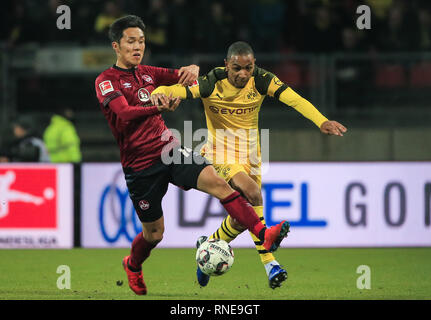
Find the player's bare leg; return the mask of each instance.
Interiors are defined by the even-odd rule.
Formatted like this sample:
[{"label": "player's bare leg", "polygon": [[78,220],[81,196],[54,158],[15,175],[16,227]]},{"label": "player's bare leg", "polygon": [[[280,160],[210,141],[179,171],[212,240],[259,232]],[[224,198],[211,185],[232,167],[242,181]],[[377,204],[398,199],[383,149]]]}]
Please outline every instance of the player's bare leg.
[{"label": "player's bare leg", "polygon": [[[243,195],[253,206],[253,208],[264,225],[265,223],[263,213],[263,201],[259,185],[244,171],[240,171],[233,176],[229,182],[232,187]],[[266,273],[268,277],[269,285],[272,288],[280,287],[282,283],[287,279],[287,271],[281,267],[272,253],[267,250],[262,246],[263,242],[254,235],[250,233],[260,257],[261,261],[265,268]],[[217,238],[229,242],[233,240],[246,229],[229,215],[223,221],[219,229],[210,236],[210,238]]]},{"label": "player's bare leg", "polygon": [[225,180],[218,176],[215,170],[212,166],[208,166],[203,170],[199,176],[197,185],[198,189],[217,197],[231,217],[235,219],[242,226],[244,226],[262,242],[265,249],[270,252],[277,250],[283,238],[286,237],[289,230],[289,224],[287,221],[283,221],[278,225],[267,229],[261,221],[252,207],[238,192],[233,190],[225,181]]},{"label": "player's bare leg", "polygon": [[290,227],[288,221],[283,221],[279,224],[270,228],[266,228],[252,207],[252,205],[243,198],[240,193],[232,189],[225,181],[225,180],[218,176],[213,166],[206,166],[201,172],[198,178],[197,185],[198,189],[214,196],[218,198],[231,217],[238,221],[238,223],[245,227],[257,237],[263,241],[263,246],[270,252],[277,250],[282,240],[286,237]]},{"label": "player's bare leg", "polygon": [[147,288],[143,278],[142,268],[142,264],[149,256],[152,249],[163,239],[164,227],[164,220],[163,216],[154,222],[142,223],[143,231],[136,236],[132,244],[131,253],[129,256],[124,257],[123,262],[123,266],[127,274],[129,286],[137,295],[145,295],[147,292]]}]

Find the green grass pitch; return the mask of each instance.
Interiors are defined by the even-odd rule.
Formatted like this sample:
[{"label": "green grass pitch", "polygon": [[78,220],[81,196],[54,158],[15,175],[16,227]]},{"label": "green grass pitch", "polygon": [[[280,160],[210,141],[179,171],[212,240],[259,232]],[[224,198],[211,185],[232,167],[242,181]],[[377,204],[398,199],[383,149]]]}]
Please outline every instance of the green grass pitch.
[{"label": "green grass pitch", "polygon": [[[120,263],[124,255],[128,254],[128,249],[17,250],[0,250],[0,299],[9,300],[34,299],[51,300],[64,299],[81,300],[124,299],[161,300],[180,299],[195,300],[250,300],[331,299],[431,299],[431,248],[379,248],[293,249],[283,248],[274,253],[279,262],[287,267],[289,277],[282,287],[274,290],[269,288],[265,271],[254,249],[235,249],[235,261],[231,270],[223,276],[213,277],[207,287],[201,289],[195,278],[195,249],[164,249],[158,248],[153,251],[150,258],[144,264],[144,276],[149,291],[146,296],[136,296],[128,287],[126,277]],[[366,265],[370,267],[371,275],[371,289],[357,289],[357,280],[361,275],[356,272],[359,265]],[[56,272],[59,265],[67,265],[70,269],[71,289],[57,289],[57,279],[63,275]]]}]

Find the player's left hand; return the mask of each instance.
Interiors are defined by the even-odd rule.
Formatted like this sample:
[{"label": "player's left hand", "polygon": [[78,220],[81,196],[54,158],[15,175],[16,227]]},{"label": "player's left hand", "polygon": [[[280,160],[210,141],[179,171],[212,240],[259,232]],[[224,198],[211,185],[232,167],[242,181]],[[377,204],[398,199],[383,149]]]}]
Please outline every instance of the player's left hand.
[{"label": "player's left hand", "polygon": [[195,65],[189,65],[191,66],[182,67],[179,69],[178,74],[180,77],[178,83],[184,86],[191,86],[197,79],[199,75],[199,66]]},{"label": "player's left hand", "polygon": [[160,112],[167,112],[165,111],[172,112],[176,110],[176,109],[179,105],[181,101],[182,100],[178,97],[173,98],[172,93],[168,96],[166,96],[162,94],[159,96],[159,100],[157,104],[157,107]]},{"label": "player's left hand", "polygon": [[343,136],[343,133],[347,132],[347,128],[343,126],[343,125],[336,121],[334,121],[328,120],[323,123],[320,128],[321,132],[325,134],[332,135]]}]

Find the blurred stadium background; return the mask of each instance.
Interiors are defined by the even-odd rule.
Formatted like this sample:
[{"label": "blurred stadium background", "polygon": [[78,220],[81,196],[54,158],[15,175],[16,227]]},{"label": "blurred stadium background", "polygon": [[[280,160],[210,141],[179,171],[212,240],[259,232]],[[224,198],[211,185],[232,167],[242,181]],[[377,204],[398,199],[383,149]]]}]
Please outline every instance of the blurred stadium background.
[{"label": "blurred stadium background", "polygon": [[[3,0],[0,15],[0,148],[6,148],[14,139],[11,125],[17,116],[29,115],[41,136],[53,113],[66,107],[75,110],[73,121],[81,141],[82,161],[74,165],[74,178],[69,167],[56,167],[58,179],[68,184],[74,179],[74,192],[56,189],[60,196],[57,219],[68,226],[55,235],[45,231],[38,239],[38,230],[19,229],[20,224],[27,219],[19,210],[37,210],[34,204],[10,204],[18,218],[0,221],[0,247],[63,247],[80,246],[87,241],[87,247],[129,247],[133,233],[138,231],[139,222],[125,217],[130,210],[119,165],[119,151],[96,99],[94,85],[95,76],[116,62],[107,34],[108,25],[123,14],[135,14],[142,17],[147,27],[145,64],[176,68],[193,63],[199,65],[202,75],[216,66],[221,66],[229,44],[240,39],[249,42],[255,50],[258,65],[272,72],[315,105],[325,115],[344,124],[350,131],[342,138],[323,136],[315,126],[296,112],[268,98],[264,101],[260,115],[260,128],[270,128],[270,161],[288,163],[272,176],[275,181],[285,175],[294,182],[294,195],[301,198],[301,209],[294,203],[298,216],[297,227],[313,223],[325,227],[326,233],[308,228],[293,228],[298,237],[285,245],[342,247],[357,246],[429,246],[431,182],[429,166],[431,157],[431,2],[426,0],[288,0],[171,0],[67,0]],[[298,275],[289,284],[293,298],[430,298],[431,287],[426,274],[429,263],[429,247],[415,250],[385,251],[281,251],[280,256],[288,260],[293,274],[306,274],[300,283]],[[210,209],[211,201],[179,190],[164,200],[171,211],[168,222],[182,227],[168,225],[164,241],[170,247],[185,234],[200,235],[202,222],[210,232],[217,228],[224,213]],[[193,129],[206,128],[200,101],[185,101],[175,113],[164,115],[168,127],[182,131],[185,121],[193,121]],[[47,253],[36,253],[42,267],[30,274],[23,270],[18,274],[30,277],[19,284],[5,277],[9,272],[1,272],[9,289],[5,298],[36,298],[44,296],[26,289],[24,281],[32,281],[51,266]],[[380,274],[379,290],[362,296],[344,287],[347,282],[355,283],[355,268],[364,262],[369,264]],[[12,167],[19,182],[14,188],[53,197],[50,187],[28,188],[36,181],[49,181],[50,175],[38,176],[26,171]],[[115,217],[118,204],[110,203],[114,224],[120,222],[116,229],[104,230],[103,209],[110,200],[116,185],[123,191],[118,193],[122,219]],[[101,277],[97,263],[78,250],[70,264],[92,264],[88,285],[88,290],[93,290],[94,281],[112,281]],[[70,30],[57,30],[57,6],[67,4],[72,12]],[[363,3],[371,8],[371,29],[358,30],[356,8]],[[104,267],[117,278],[123,276],[117,264],[125,250],[110,252],[111,257]],[[334,162],[369,163],[365,169],[333,166]],[[25,258],[18,250],[10,263],[0,265],[2,269],[19,271],[13,261]],[[39,288],[49,290],[48,298],[56,298],[58,291],[41,282]],[[194,217],[192,208],[205,207],[203,220]],[[68,263],[65,255],[55,252],[54,264]],[[205,298],[229,298],[229,292],[223,297],[216,291],[209,291]],[[69,294],[66,298],[87,298],[87,292],[79,284],[82,295]],[[258,287],[252,299],[266,299],[265,292]],[[157,275],[161,257],[149,265]],[[85,234],[99,234],[97,241],[83,239]],[[0,168],[0,177],[6,178],[7,164]],[[338,281],[339,291],[332,292],[331,281]],[[325,277],[326,288],[313,289]],[[158,289],[159,298],[165,299],[164,287]],[[194,299],[197,294],[192,288],[186,297]],[[242,267],[254,266],[253,260],[247,260]],[[278,204],[273,198],[264,197],[272,201],[270,209]],[[177,290],[180,298],[184,288],[181,283]],[[241,294],[249,298],[248,285]],[[109,294],[117,296],[116,287],[112,287]],[[130,294],[124,286],[124,298],[130,298]],[[107,287],[96,283],[101,293]],[[276,299],[286,299],[281,290]],[[218,219],[205,220],[207,213]],[[192,247],[195,243],[188,238],[188,245],[179,245]],[[281,218],[279,212],[270,218]],[[4,260],[10,254],[3,250]],[[193,282],[194,274],[186,276]],[[100,293],[95,297],[108,298]]]},{"label": "blurred stadium background", "polygon": [[[208,1],[164,0],[141,1],[18,0],[5,2],[1,22],[1,127],[0,144],[5,144],[12,134],[8,125],[13,117],[23,114],[34,114],[42,129],[49,113],[62,107],[73,107],[76,112],[75,122],[82,144],[83,161],[116,161],[120,158],[114,140],[98,107],[94,92],[94,78],[113,63],[115,57],[105,31],[114,19],[126,13],[133,13],[142,17],[147,26],[147,43],[145,63],[158,66],[177,67],[194,63],[200,65],[202,74],[222,64],[228,45],[239,39],[248,41],[256,51],[257,64],[273,72],[309,100],[327,116],[338,120],[352,129],[348,139],[334,140],[318,149],[298,148],[313,135],[320,135],[313,126],[295,113],[267,98],[261,113],[261,127],[272,129],[271,161],[298,160],[322,161],[331,160],[426,160],[431,158],[429,122],[431,118],[430,98],[431,92],[431,13],[428,1],[377,0],[361,1],[350,0],[342,1],[298,0]],[[169,127],[182,128],[184,119],[192,120],[196,128],[205,127],[203,114],[188,106],[200,102],[182,103],[181,112],[165,116]],[[59,30],[55,27],[58,16],[55,9],[62,4],[69,4],[72,14],[72,30]],[[356,29],[357,7],[361,4],[369,4],[372,14],[371,30]],[[287,143],[288,152],[284,152]]]}]

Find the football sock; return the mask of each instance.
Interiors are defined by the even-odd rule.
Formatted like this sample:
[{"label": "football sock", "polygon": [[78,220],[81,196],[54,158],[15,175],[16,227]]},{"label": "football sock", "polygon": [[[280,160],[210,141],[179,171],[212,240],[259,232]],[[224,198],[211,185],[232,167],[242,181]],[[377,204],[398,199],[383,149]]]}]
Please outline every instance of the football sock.
[{"label": "football sock", "polygon": [[229,243],[230,242],[235,239],[238,235],[242,233],[243,232],[234,228],[233,228],[230,222],[231,219],[228,215],[223,221],[220,227],[208,238],[213,239],[211,238],[219,239],[223,240]]},{"label": "football sock", "polygon": [[250,204],[241,196],[239,192],[235,191],[226,198],[220,201],[223,206],[232,218],[236,219],[239,223],[245,227],[260,240],[264,241],[264,237],[266,228],[262,223]]},{"label": "football sock", "polygon": [[[272,253],[268,252],[263,246],[263,241],[258,238],[252,233],[250,231],[250,234],[255,244],[257,250],[260,256],[261,261],[264,265],[270,262],[275,260],[275,259]],[[262,223],[265,225],[265,222],[263,214],[263,206],[254,206],[253,208]]]},{"label": "football sock", "polygon": [[135,238],[132,243],[130,257],[128,263],[130,270],[137,272],[141,270],[141,266],[144,261],[149,257],[151,251],[156,245],[148,242],[143,236],[141,231]]},{"label": "football sock", "polygon": [[280,264],[275,260],[272,261],[264,265],[266,273],[267,273],[267,276],[269,276],[271,269],[272,271],[273,266],[278,265]]}]

